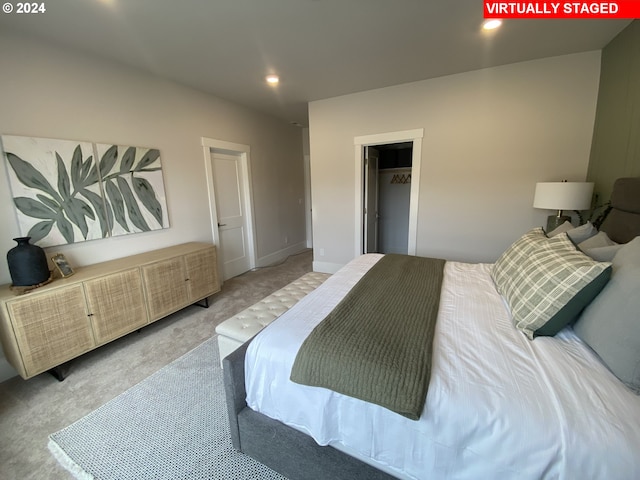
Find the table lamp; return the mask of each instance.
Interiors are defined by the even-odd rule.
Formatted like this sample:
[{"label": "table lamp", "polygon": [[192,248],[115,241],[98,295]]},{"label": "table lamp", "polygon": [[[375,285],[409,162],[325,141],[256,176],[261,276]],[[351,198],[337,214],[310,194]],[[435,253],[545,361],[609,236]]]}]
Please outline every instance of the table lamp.
[{"label": "table lamp", "polygon": [[556,210],[557,214],[548,217],[546,232],[550,232],[566,221],[571,222],[571,217],[563,215],[563,210],[585,210],[590,209],[594,184],[591,182],[542,182],[536,184],[533,207],[543,209]]}]

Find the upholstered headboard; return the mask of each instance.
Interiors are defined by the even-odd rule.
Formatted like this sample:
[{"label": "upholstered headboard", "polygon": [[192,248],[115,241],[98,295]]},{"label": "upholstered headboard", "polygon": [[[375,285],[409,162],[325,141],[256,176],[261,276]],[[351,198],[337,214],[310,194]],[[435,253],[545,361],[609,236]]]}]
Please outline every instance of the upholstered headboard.
[{"label": "upholstered headboard", "polygon": [[614,183],[611,199],[611,209],[599,230],[606,232],[610,239],[618,243],[627,243],[640,234],[640,177],[630,177],[628,178],[619,178]]}]

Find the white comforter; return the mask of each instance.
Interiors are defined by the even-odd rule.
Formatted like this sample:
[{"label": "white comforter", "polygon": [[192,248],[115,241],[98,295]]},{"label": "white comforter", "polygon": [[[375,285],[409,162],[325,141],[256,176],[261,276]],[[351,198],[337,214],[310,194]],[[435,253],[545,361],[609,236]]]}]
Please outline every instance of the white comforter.
[{"label": "white comforter", "polygon": [[477,479],[481,478],[640,479],[640,397],[630,392],[568,328],[552,338],[540,337],[531,342],[512,326],[509,314],[489,275],[490,265],[447,262],[434,347],[432,374],[424,411],[419,421],[412,421],[384,408],[321,388],[298,385],[288,379],[298,348],[312,330],[381,255],[371,254],[357,258],[262,331],[250,345],[245,360],[247,403],[251,408],[311,435],[319,444],[335,446],[401,478],[423,479]]}]

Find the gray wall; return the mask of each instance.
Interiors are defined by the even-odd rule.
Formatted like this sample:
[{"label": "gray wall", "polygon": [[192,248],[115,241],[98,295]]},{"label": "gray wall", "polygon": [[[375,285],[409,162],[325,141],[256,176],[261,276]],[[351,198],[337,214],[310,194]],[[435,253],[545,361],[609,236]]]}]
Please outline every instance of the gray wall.
[{"label": "gray wall", "polygon": [[600,50],[508,65],[343,96],[310,103],[310,142],[312,182],[314,269],[332,272],[356,256],[356,170],[354,143],[355,137],[419,129],[423,129],[416,255],[467,261],[494,261],[507,246],[531,227],[543,225],[551,211],[534,209],[532,205],[536,181],[585,181],[587,171],[595,116],[600,66]]},{"label": "gray wall", "polygon": [[[0,80],[0,134],[6,134],[156,147],[161,151],[170,228],[151,232],[91,241],[47,249],[48,253],[63,252],[73,266],[81,266],[189,241],[212,241],[202,136],[250,146],[258,265],[263,260],[275,261],[286,256],[287,247],[306,244],[304,209],[304,168],[301,130],[283,121],[121,65],[50,46],[31,39],[0,33],[0,57],[2,61]],[[0,166],[0,251],[5,253],[15,245],[11,238],[20,236],[5,166]],[[0,261],[0,283],[11,283],[6,261]],[[0,356],[0,379],[6,378],[8,367]]]},{"label": "gray wall", "polygon": [[598,196],[596,205],[608,201],[614,180],[619,177],[640,176],[640,20],[635,20],[603,49],[600,82],[592,147],[588,172],[588,180],[595,182],[595,191]]}]

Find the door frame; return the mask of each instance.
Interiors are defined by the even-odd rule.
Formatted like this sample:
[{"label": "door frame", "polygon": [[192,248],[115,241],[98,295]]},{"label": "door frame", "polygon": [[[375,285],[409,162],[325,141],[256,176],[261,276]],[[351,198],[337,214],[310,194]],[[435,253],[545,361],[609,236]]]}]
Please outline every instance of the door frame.
[{"label": "door frame", "polygon": [[371,146],[395,143],[412,142],[412,162],[408,241],[408,255],[416,255],[417,241],[418,207],[420,183],[422,140],[424,136],[424,127],[419,129],[391,132],[354,137],[355,173],[355,253],[356,257],[363,254],[364,244],[364,224],[363,220],[364,202],[364,150],[365,146]]},{"label": "door frame", "polygon": [[304,200],[305,206],[306,243],[306,248],[313,248],[313,238],[312,215],[312,205],[311,186],[310,155],[305,153],[304,158],[304,172],[305,194]]},{"label": "door frame", "polygon": [[[364,174],[363,183],[363,253],[368,252],[379,252],[379,154],[378,150],[368,144],[363,149],[365,163],[363,170]],[[371,147],[375,149],[375,168],[372,168]],[[372,228],[373,230],[373,239],[369,239]],[[372,210],[372,199],[375,207]]]},{"label": "door frame", "polygon": [[[216,246],[220,247],[220,238],[218,226],[218,220],[213,173],[212,153],[222,153],[240,156],[240,175],[243,188],[243,207],[245,214],[245,225],[248,241],[247,249],[249,258],[249,269],[256,268],[256,241],[254,224],[253,197],[250,164],[250,146],[210,138],[202,137],[202,142],[205,164],[205,173],[207,185],[213,242]],[[218,254],[218,271],[222,274],[222,255]]]}]

